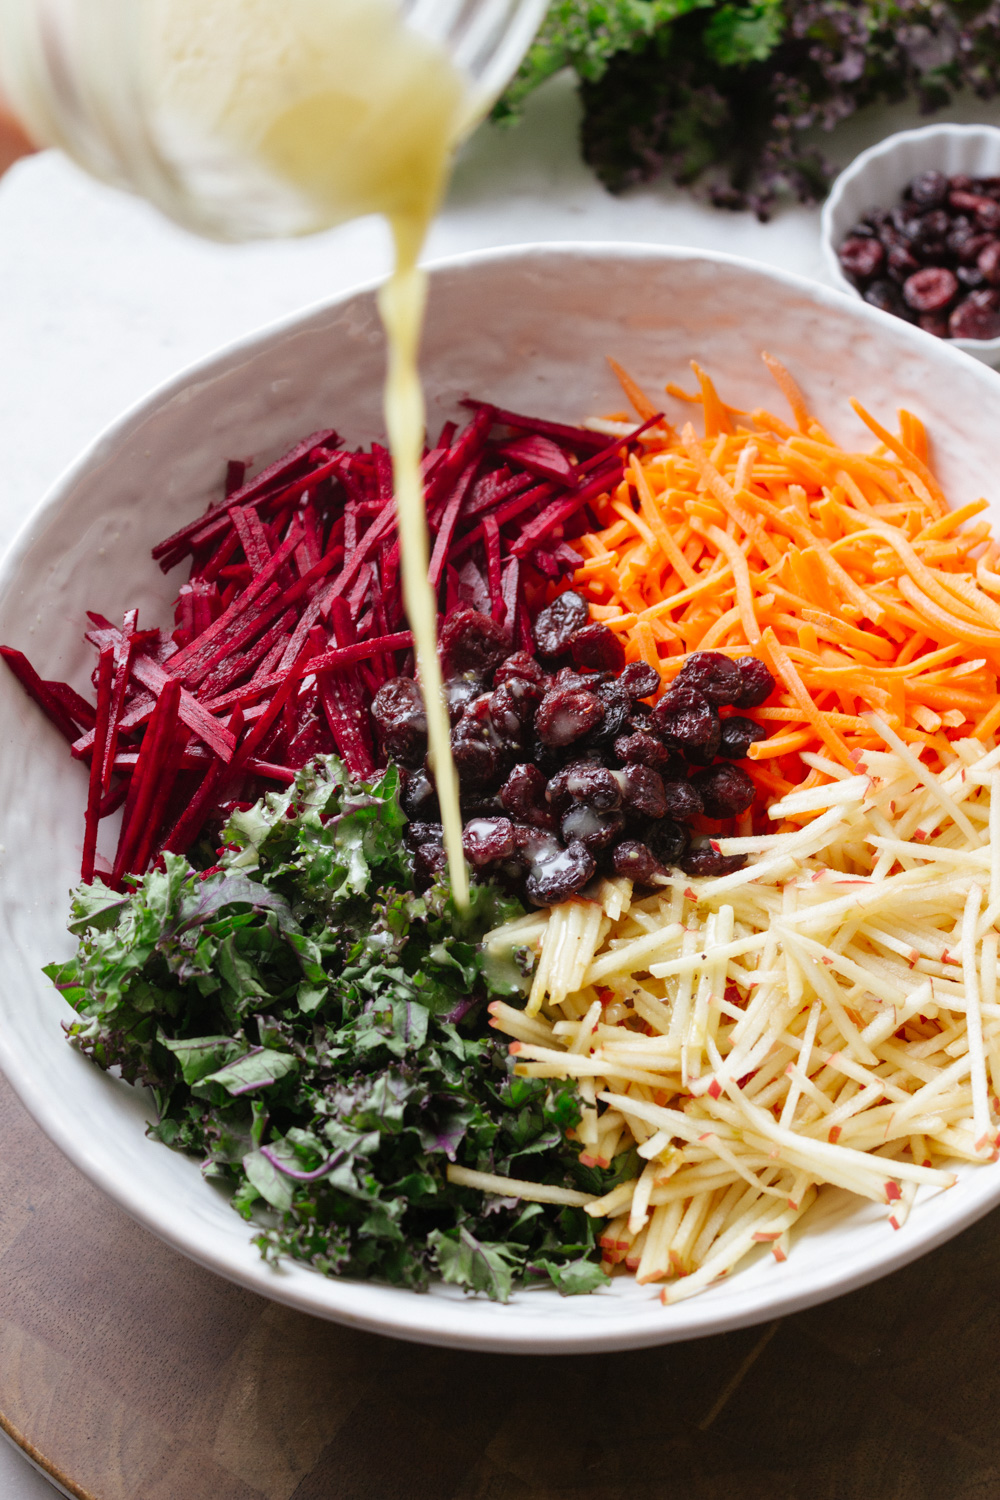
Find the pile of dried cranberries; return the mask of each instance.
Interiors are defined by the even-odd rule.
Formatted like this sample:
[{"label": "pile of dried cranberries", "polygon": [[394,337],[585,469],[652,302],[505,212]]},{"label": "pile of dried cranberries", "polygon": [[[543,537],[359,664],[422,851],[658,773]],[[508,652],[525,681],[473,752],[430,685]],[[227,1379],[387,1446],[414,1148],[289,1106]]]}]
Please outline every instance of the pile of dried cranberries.
[{"label": "pile of dried cranberries", "polygon": [[938,337],[988,339],[1000,336],[1000,178],[976,179],[929,170],[913,179],[905,190],[900,204],[895,209],[873,209],[850,230],[838,253],[842,270],[870,304],[908,320]]},{"label": "pile of dried cranberries", "polygon": [[[724,857],[707,837],[693,837],[688,824],[697,815],[726,820],[749,809],[755,797],[754,783],[737,763],[765,731],[738,712],[722,717],[718,709],[758,707],[771,693],[775,683],[765,663],[749,655],[735,660],[716,652],[694,653],[654,707],[646,701],[661,687],[658,672],[642,661],[625,665],[623,645],[605,625],[591,622],[585,600],[567,591],[540,613],[533,625],[537,655],[514,650],[507,632],[488,616],[466,608],[454,612],[444,621],[440,643],[452,724],[452,746],[461,789],[465,854],[473,868],[502,879],[538,906],[566,900],[600,871],[648,884],[674,864],[690,875],[717,875],[742,866],[742,857]],[[419,874],[427,879],[445,866],[437,793],[426,767],[426,719],[416,682],[400,676],[383,684],[371,707],[381,751],[406,769],[403,807],[410,820],[407,833]]]}]

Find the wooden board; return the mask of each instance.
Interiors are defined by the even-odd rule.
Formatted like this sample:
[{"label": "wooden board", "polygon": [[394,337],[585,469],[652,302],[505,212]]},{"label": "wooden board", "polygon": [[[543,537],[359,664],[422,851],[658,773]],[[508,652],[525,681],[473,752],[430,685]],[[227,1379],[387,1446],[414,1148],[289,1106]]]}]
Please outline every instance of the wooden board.
[{"label": "wooden board", "polygon": [[47,1141],[0,1079],[0,1421],[72,1495],[99,1500],[988,1500],[1000,1496],[1000,1426],[996,1417],[1000,1313],[1000,1219],[994,1214],[918,1264],[846,1298],[767,1326],[660,1350],[554,1359],[479,1355],[420,1348],[310,1319],[230,1285],[168,1250],[103,1198]]}]

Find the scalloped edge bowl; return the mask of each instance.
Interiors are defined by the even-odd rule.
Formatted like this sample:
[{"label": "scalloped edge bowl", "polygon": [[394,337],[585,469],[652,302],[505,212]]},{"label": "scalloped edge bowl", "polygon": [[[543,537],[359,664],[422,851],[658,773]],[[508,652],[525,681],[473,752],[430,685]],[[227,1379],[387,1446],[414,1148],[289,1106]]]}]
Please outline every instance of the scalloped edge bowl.
[{"label": "scalloped edge bowl", "polygon": [[[267,1266],[251,1243],[251,1230],[191,1161],[147,1139],[147,1098],[99,1070],[66,1044],[60,1027],[71,1011],[39,970],[74,949],[65,927],[68,891],[78,877],[86,773],[10,675],[0,675],[0,838],[0,1064],[39,1125],[92,1182],[172,1247],[252,1290],[321,1317],[412,1340],[507,1352],[559,1353],[615,1349],[681,1340],[774,1318],[859,1286],[921,1255],[1000,1203],[1000,1165],[971,1169],[949,1192],[918,1202],[903,1231],[893,1232],[881,1208],[827,1191],[802,1227],[783,1265],[765,1253],[697,1298],[664,1307],[655,1288],[617,1280],[609,1290],[574,1299],[531,1288],[503,1307],[439,1284],[427,1294],[322,1277],[300,1263]],[[936,470],[956,506],[989,491],[996,474],[989,434],[1000,429],[1000,376],[898,320],[805,280],[726,256],[655,247],[588,244],[515,247],[457,258],[434,268],[422,360],[432,430],[470,393],[565,420],[621,407],[621,393],[603,358],[613,354],[650,392],[683,375],[692,357],[717,376],[724,399],[742,408],[781,401],[758,358],[763,348],[788,363],[824,424],[845,444],[870,446],[870,436],[847,405],[853,394],[886,418],[903,403],[929,422]],[[157,389],[97,438],[30,517],[0,565],[0,640],[27,650],[40,673],[86,685],[94,662],[81,637],[87,607],[114,615],[137,604],[144,622],[166,621],[178,576],[165,580],[148,558],[152,542],[202,511],[232,456],[266,462],[303,433],[334,422],[352,443],[379,434],[384,347],[371,288],[344,295],[236,343]]]},{"label": "scalloped edge bowl", "polygon": [[[908,182],[921,171],[938,170],[950,176],[961,172],[973,176],[1000,176],[1000,128],[979,125],[933,124],[891,135],[859,155],[836,179],[820,214],[823,261],[833,284],[858,300],[864,299],[840,268],[837,250],[851,227],[872,207],[894,208]],[[989,340],[953,339],[942,341],[993,367],[1000,365],[1000,336]]]}]

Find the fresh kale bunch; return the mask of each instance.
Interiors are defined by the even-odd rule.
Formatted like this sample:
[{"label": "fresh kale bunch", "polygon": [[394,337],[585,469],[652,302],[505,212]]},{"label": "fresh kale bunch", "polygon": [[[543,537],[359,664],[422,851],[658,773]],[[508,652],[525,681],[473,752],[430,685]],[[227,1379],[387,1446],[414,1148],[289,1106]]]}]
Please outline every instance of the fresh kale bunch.
[{"label": "fresh kale bunch", "polygon": [[204,1173],[231,1187],[235,1208],[260,1226],[257,1242],[267,1257],[295,1256],[324,1273],[377,1279],[419,1290],[436,1276],[506,1301],[515,1278],[547,1279],[565,1293],[590,1291],[606,1280],[595,1260],[594,1223],[581,1211],[495,1198],[447,1183],[447,1163],[601,1193],[635,1166],[622,1158],[605,1174],[583,1168],[565,1133],[581,1116],[574,1083],[516,1078],[484,1015],[487,991],[516,994],[530,964],[485,972],[478,939],[520,909],[492,885],[475,885],[470,910],[457,910],[444,883],[416,895],[393,767],[372,786],[353,785],[332,756],[299,773],[294,786],[233,815],[218,866],[201,871],[171,854],[123,896],[94,884],[75,893],[70,928],[81,940],[74,959],[45,969],[81,1017],[68,1026],[69,1040],[97,1063],[151,1089],[158,1115],[148,1133],[169,1146],[202,1156]]},{"label": "fresh kale bunch", "polygon": [[866,104],[915,98],[926,113],[947,104],[964,88],[987,100],[1000,89],[1000,0],[756,0],[744,5],[708,0],[554,0],[541,32],[494,117],[515,118],[528,92],[566,66],[578,74],[583,105],[582,146],[584,157],[614,193],[666,173],[682,184],[696,183],[718,206],[753,209],[765,219],[782,191],[809,202],[824,195],[834,169],[802,135],[814,127],[830,129]]}]

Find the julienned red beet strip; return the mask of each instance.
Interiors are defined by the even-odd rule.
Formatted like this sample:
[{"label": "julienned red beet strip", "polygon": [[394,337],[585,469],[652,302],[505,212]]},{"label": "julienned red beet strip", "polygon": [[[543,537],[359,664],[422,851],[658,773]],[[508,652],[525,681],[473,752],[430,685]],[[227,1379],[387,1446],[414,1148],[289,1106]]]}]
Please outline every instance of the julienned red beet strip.
[{"label": "julienned red beet strip", "polygon": [[271,584],[253,603],[250,609],[241,615],[235,628],[216,640],[212,649],[198,659],[185,664],[183,670],[176,670],[173,658],[168,664],[170,673],[192,688],[197,688],[218,664],[256,639],[286,607],[287,597],[276,584]]},{"label": "julienned red beet strip", "polygon": [[115,649],[109,645],[100,652],[97,672],[94,752],[91,759],[81,867],[81,881],[90,884],[94,877],[97,838],[103,792],[103,774],[104,760],[111,722]]},{"label": "julienned red beet strip", "polygon": [[120,888],[123,875],[132,871],[133,855],[142,842],[147,818],[155,799],[159,775],[168,751],[178,719],[178,710],[182,689],[175,679],[167,679],[161,692],[141,746],[138,762],[129,787],[110,883],[116,888]]},{"label": "julienned red beet strip", "polygon": [[479,465],[478,453],[467,464],[455,484],[442,516],[429,566],[429,575],[432,587],[437,592],[460,512]]},{"label": "julienned red beet strip", "polygon": [[131,859],[133,870],[140,875],[146,871],[158,835],[161,831],[168,804],[174,789],[180,762],[183,752],[183,743],[177,732],[178,719],[175,710],[169,731],[165,728],[163,732],[163,743],[154,783],[154,792],[140,826],[138,839],[134,847]]},{"label": "julienned red beet strip", "polygon": [[115,647],[115,672],[114,687],[110,713],[110,729],[105,741],[100,777],[101,793],[106,794],[110,786],[111,772],[121,730],[121,724],[127,692],[133,666],[138,617],[138,609],[131,609],[124,613],[120,643]]},{"label": "julienned red beet strip", "polygon": [[295,620],[295,610],[287,610],[244,652],[236,657],[220,662],[214,674],[207,677],[199,684],[199,702],[214,701],[233,688],[265,659],[277,644],[282,651],[294,628]]},{"label": "julienned red beet strip", "polygon": [[[604,446],[606,442],[605,436],[585,429],[531,417],[500,408],[493,408],[493,423],[520,429],[525,432],[541,434],[570,444],[594,449]],[[488,404],[474,399],[464,399],[460,404],[470,409],[478,409]]]},{"label": "julienned red beet strip", "polygon": [[248,465],[244,461],[234,460],[228,460],[224,489],[225,496],[229,498],[243,486]]},{"label": "julienned red beet strip", "polygon": [[78,738],[76,725],[70,716],[46,686],[22,652],[10,647],[0,646],[0,654],[27,693],[38,705],[55,726],[71,744]]},{"label": "julienned red beet strip", "polygon": [[263,525],[252,507],[240,507],[232,506],[230,512],[235,529],[239,535],[246,559],[255,573],[265,566],[271,555]]},{"label": "julienned red beet strip", "polygon": [[367,562],[360,571],[357,579],[351,591],[346,600],[351,619],[356,620],[360,613],[371,586],[375,568]]},{"label": "julienned red beet strip", "polygon": [[101,820],[109,817],[120,808],[126,799],[129,783],[124,780],[110,790],[102,799],[100,806],[99,816]]},{"label": "julienned red beet strip", "polygon": [[385,539],[388,533],[394,532],[396,519],[394,503],[387,502],[385,509],[368,530],[338,579],[333,582],[333,596],[346,593],[363,564],[367,561],[377,544]]},{"label": "julienned red beet strip", "polygon": [[619,463],[615,469],[596,476],[591,483],[576,493],[549,506],[525,526],[511,549],[513,555],[519,557],[526,555],[556,527],[567,520],[589,500],[604,492],[613,483],[620,482],[622,467]]},{"label": "julienned red beet strip", "polygon": [[244,770],[249,759],[254,757],[287,702],[298,687],[299,680],[308,670],[308,662],[313,653],[311,644],[307,639],[298,660],[284,678],[251,731],[238,747],[230,765],[227,782],[232,781],[237,772]]},{"label": "julienned red beet strip", "polygon": [[[235,751],[235,743],[230,733],[185,689],[181,688],[179,714],[182,721],[227,764]],[[167,683],[177,681],[146,653],[138,652],[133,662],[133,676],[159,699]],[[87,638],[100,649],[106,644],[118,645],[122,633],[105,621],[103,626],[87,633]]]},{"label": "julienned red beet strip", "polygon": [[482,524],[487,567],[487,583],[489,591],[492,617],[502,623],[503,615],[501,556],[499,525],[494,515],[487,515]]},{"label": "julienned red beet strip", "polygon": [[378,498],[385,500],[391,499],[393,492],[393,470],[391,456],[388,450],[380,444],[372,442],[371,447],[371,454],[374,464],[375,492]]},{"label": "julienned red beet strip", "polygon": [[[555,487],[548,483],[544,483],[519,494],[494,512],[497,523],[500,528],[534,505],[552,497]],[[483,537],[482,522],[467,533],[455,543],[452,552],[453,559],[462,555]]]},{"label": "julienned red beet strip", "polygon": [[[300,495],[339,471],[342,465],[342,457],[338,455],[319,468],[299,479],[290,482],[286,488],[275,494],[265,494],[245,503],[257,509],[270,504],[288,506]],[[208,544],[225,535],[232,524],[228,509],[221,513],[213,511],[202,517],[202,529],[195,533],[189,548],[158,559],[162,570],[167,571],[191,550]]]},{"label": "julienned red beet strip", "polygon": [[453,445],[441,464],[436,468],[432,479],[425,489],[425,505],[429,519],[434,522],[438,508],[447,501],[450,489],[473,461],[478,461],[486,445],[493,420],[490,407],[482,407],[476,414],[473,420]]},{"label": "julienned red beet strip", "polygon": [[302,527],[292,527],[281,545],[242,594],[235,599],[190,646],[178,651],[171,659],[171,673],[180,676],[184,674],[179,670],[193,660],[202,658],[212,643],[226,634],[264,591],[271,585],[302,539]]},{"label": "julienned red beet strip", "polygon": [[158,561],[181,547],[183,556],[189,549],[187,543],[204,526],[206,519],[213,516],[213,512],[226,514],[231,506],[245,504],[260,497],[299,463],[308,459],[310,452],[332,440],[339,441],[333,428],[313,434],[294,446],[284,455],[262,471],[252,480],[217,503],[213,508],[168,537],[153,549],[152,556]]},{"label": "julienned red beet strip", "polygon": [[[116,723],[112,716],[112,725],[117,728],[118,735],[132,733],[147,721],[155,707],[156,699],[154,695],[145,691],[134,692],[128,708]],[[89,761],[94,746],[95,730],[85,731],[69,748],[74,759]]]},{"label": "julienned red beet strip", "polygon": [[502,589],[502,598],[504,610],[503,621],[513,637],[516,628],[517,620],[517,607],[520,590],[520,563],[516,557],[510,557],[503,574]]},{"label": "julienned red beet strip", "polygon": [[406,649],[412,646],[412,633],[408,630],[372,640],[361,641],[346,647],[333,649],[315,657],[296,669],[300,677],[313,672],[342,667],[363,659],[371,654]]},{"label": "julienned red beet strip", "polygon": [[45,686],[63,709],[77,725],[85,730],[93,728],[95,723],[95,712],[93,707],[68,684],[51,680],[43,680]]},{"label": "julienned red beet strip", "polygon": [[475,486],[466,511],[467,520],[489,510],[534,484],[536,476],[527,471],[516,475],[508,475],[504,480],[496,479],[496,474],[507,472],[503,470],[482,477]]},{"label": "julienned red beet strip", "polygon": [[508,462],[513,461],[541,478],[550,480],[564,487],[577,488],[576,475],[562,448],[550,439],[540,434],[530,434],[503,445],[499,450],[499,456]]},{"label": "julienned red beet strip", "polygon": [[[336,743],[353,774],[365,780],[374,773],[375,763],[368,715],[355,664],[331,673],[317,673],[317,680],[325,715]],[[347,648],[357,643],[352,619],[343,599],[337,599],[331,612],[331,619],[338,647]],[[320,639],[313,641],[314,650],[319,654],[325,643],[319,631]]]}]

